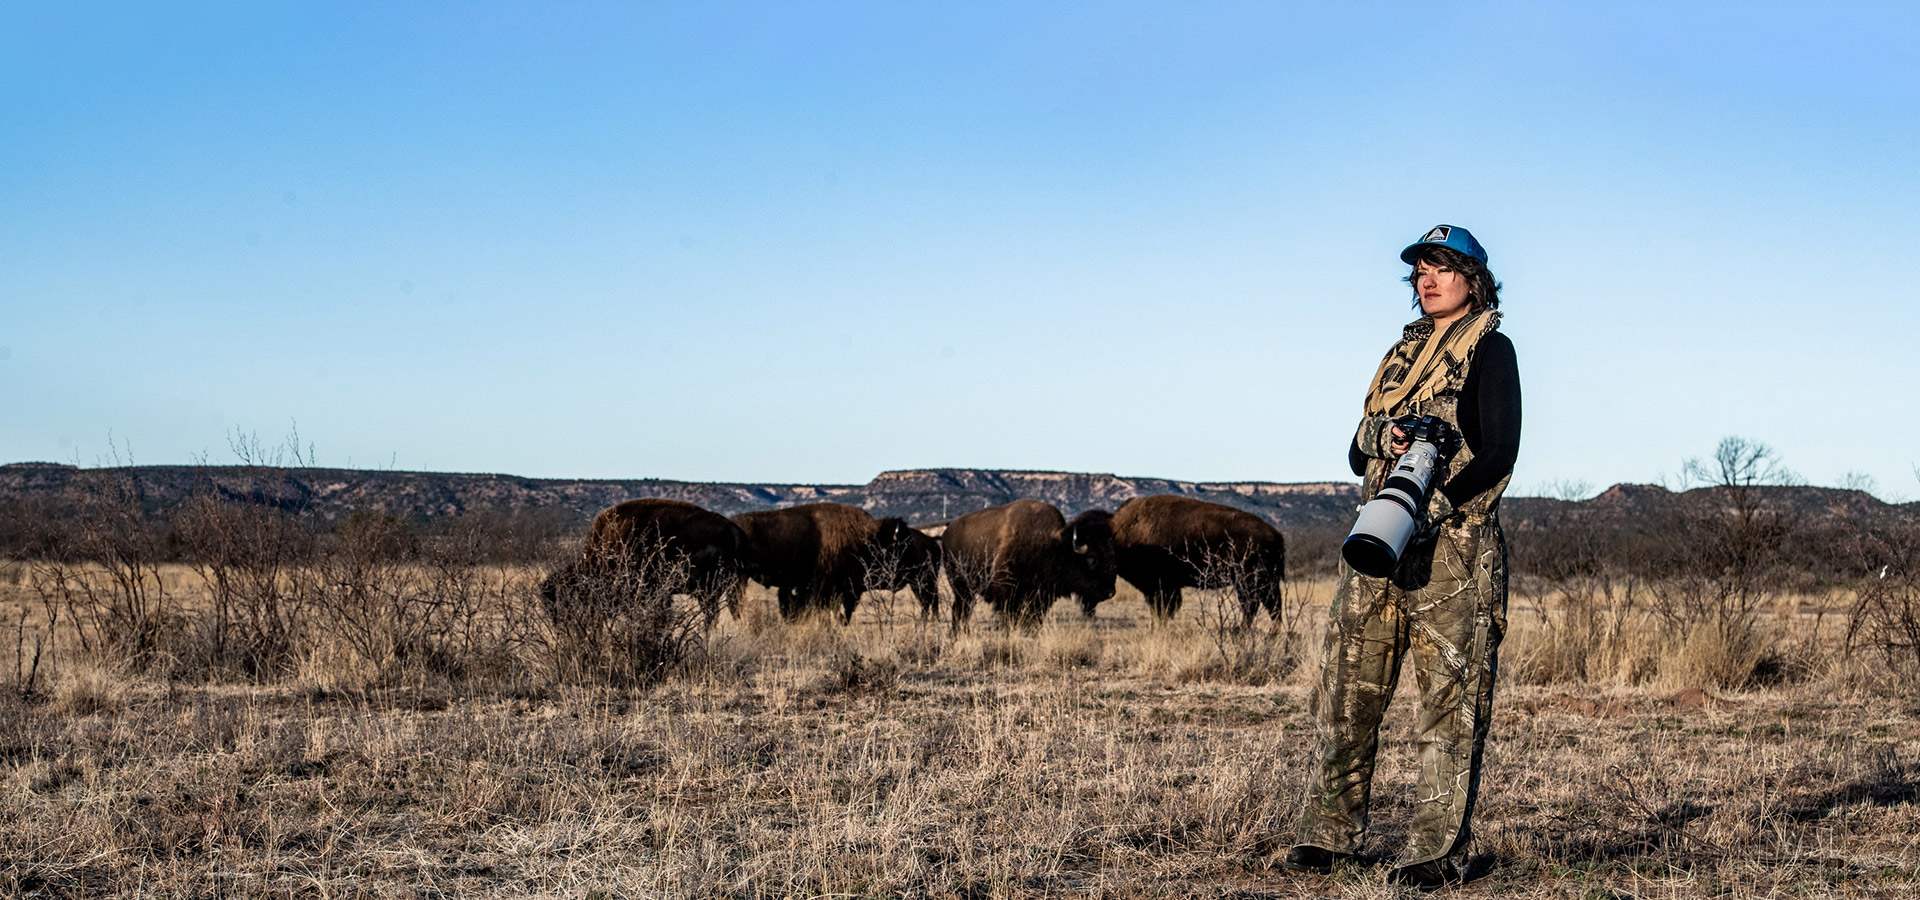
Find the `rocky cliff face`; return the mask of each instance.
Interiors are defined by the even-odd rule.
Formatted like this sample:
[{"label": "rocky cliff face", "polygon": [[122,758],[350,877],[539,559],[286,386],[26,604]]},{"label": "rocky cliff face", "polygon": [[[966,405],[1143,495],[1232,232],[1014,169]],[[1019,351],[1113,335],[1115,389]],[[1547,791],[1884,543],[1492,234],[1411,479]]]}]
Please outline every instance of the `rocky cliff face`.
[{"label": "rocky cliff face", "polygon": [[155,466],[84,470],[64,465],[28,463],[0,466],[0,502],[61,504],[81,491],[107,484],[127,487],[155,512],[177,506],[200,491],[336,520],[357,511],[385,512],[423,523],[476,511],[565,510],[583,518],[623,500],[644,497],[684,500],[725,514],[830,500],[860,506],[879,516],[902,516],[916,523],[932,523],[1019,498],[1034,498],[1053,503],[1071,515],[1089,508],[1113,508],[1133,497],[1167,493],[1181,494],[1248,509],[1282,526],[1335,521],[1349,517],[1359,498],[1355,484],[1200,483],[1098,474],[959,469],[885,471],[865,485],[821,485],[706,483],[660,480],[583,480],[535,479],[504,475],[321,469]]}]

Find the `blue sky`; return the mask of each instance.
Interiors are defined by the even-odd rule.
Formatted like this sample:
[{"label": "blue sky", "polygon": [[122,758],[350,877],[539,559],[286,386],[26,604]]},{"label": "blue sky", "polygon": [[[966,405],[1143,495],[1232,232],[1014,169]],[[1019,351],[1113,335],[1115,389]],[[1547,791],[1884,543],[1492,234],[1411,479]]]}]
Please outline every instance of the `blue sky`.
[{"label": "blue sky", "polygon": [[1488,247],[1522,369],[1527,417],[1516,486],[1656,480],[1733,433],[1767,442],[1809,482],[1866,474],[1884,497],[1919,497],[1920,427],[1908,401],[1920,298],[1920,16],[1911,5],[1749,5],[1741,15],[1634,4],[909,3],[7,4],[0,26],[0,461],[103,462],[115,448],[141,463],[224,461],[235,430],[275,441],[295,424],[322,464],[535,475],[861,483],[885,468],[977,466],[1276,481],[1336,479],[1372,368],[1410,314],[1396,251],[1437,222],[1469,226]]}]

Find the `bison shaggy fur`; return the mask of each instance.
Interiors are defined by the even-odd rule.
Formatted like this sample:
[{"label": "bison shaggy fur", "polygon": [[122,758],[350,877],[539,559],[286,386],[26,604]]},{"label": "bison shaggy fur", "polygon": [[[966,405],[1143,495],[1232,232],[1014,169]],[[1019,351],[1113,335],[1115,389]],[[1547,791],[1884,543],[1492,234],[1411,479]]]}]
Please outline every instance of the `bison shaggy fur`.
[{"label": "bison shaggy fur", "polygon": [[[1130,499],[1112,515],[1114,549],[1119,576],[1142,591],[1156,619],[1167,619],[1179,611],[1182,588],[1199,587],[1236,590],[1245,620],[1250,620],[1262,606],[1274,617],[1279,617],[1284,570],[1284,538],[1273,526],[1252,513],[1229,506],[1176,495],[1159,495]],[[1091,617],[1096,604],[1083,600],[1083,611]]]},{"label": "bison shaggy fur", "polygon": [[746,538],[740,529],[725,517],[690,503],[664,499],[639,499],[622,502],[597,514],[577,558],[554,572],[542,584],[541,595],[548,614],[559,624],[570,616],[597,614],[594,606],[607,585],[626,583],[620,576],[642,575],[683,579],[676,587],[696,600],[710,629],[714,625],[721,602],[737,617],[739,597],[753,568],[746,554]]},{"label": "bison shaggy fur", "polygon": [[756,580],[777,591],[780,610],[784,618],[793,619],[812,609],[837,607],[842,621],[850,621],[862,593],[868,589],[898,590],[911,587],[924,607],[937,604],[938,544],[897,518],[876,520],[864,510],[845,504],[826,502],[738,514],[732,518],[746,536],[748,551],[757,568]]},{"label": "bison shaggy fur", "polygon": [[1025,499],[961,516],[951,522],[939,540],[946,555],[946,570],[953,597],[953,624],[956,629],[967,623],[976,597],[983,597],[1004,623],[1035,627],[1058,597],[1073,594],[1085,604],[1098,603],[1114,594],[1116,572],[1110,514],[1096,509],[1082,514],[1069,523],[1058,509],[1041,501]]}]

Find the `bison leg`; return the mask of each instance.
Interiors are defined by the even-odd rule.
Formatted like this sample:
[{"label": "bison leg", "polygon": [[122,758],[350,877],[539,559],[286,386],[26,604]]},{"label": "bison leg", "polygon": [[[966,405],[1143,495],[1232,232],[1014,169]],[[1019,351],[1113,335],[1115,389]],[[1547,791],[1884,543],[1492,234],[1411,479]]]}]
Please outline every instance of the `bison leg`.
[{"label": "bison leg", "polygon": [[1281,579],[1276,577],[1269,577],[1261,580],[1254,590],[1259,605],[1266,609],[1269,615],[1276,623],[1280,621],[1282,613],[1282,603],[1283,583]]},{"label": "bison leg", "polygon": [[780,586],[778,590],[778,606],[783,619],[787,621],[792,621],[798,618],[802,610],[796,589],[791,586]]},{"label": "bison leg", "polygon": [[1015,597],[1010,603],[1012,614],[1012,622],[1028,635],[1037,632],[1057,598],[1050,592],[1042,591],[1022,594]]},{"label": "bison leg", "polygon": [[1181,586],[1161,583],[1154,583],[1146,593],[1147,602],[1156,622],[1165,622],[1173,618],[1181,607],[1183,598]]},{"label": "bison leg", "polygon": [[948,574],[949,586],[952,593],[951,608],[951,626],[953,631],[957,632],[970,623],[971,612],[975,602],[975,596],[965,577],[958,572],[950,570]]},{"label": "bison leg", "polygon": [[984,593],[984,598],[991,609],[995,612],[997,622],[1004,628],[1010,625],[1014,617],[1018,616],[1021,606],[1021,598],[1004,587],[990,584]]},{"label": "bison leg", "polygon": [[725,601],[730,617],[737,622],[741,617],[740,607],[748,589],[748,579],[742,576],[734,578],[725,590]]},{"label": "bison leg", "polygon": [[712,631],[717,625],[723,605],[734,613],[734,617],[738,619],[737,604],[734,598],[738,585],[735,579],[724,575],[712,575],[697,579],[686,586],[686,593],[697,605],[702,616],[705,630]]},{"label": "bison leg", "polygon": [[845,571],[833,582],[829,603],[836,599],[839,605],[838,618],[841,624],[850,624],[856,610],[867,586],[864,572],[856,566]]},{"label": "bison leg", "polygon": [[921,609],[921,620],[930,621],[938,617],[939,609],[939,597],[936,588],[916,584],[911,588],[914,594],[919,601]]},{"label": "bison leg", "polygon": [[1236,594],[1243,617],[1241,627],[1250,627],[1258,613],[1261,605],[1261,599],[1258,590],[1252,585],[1243,585],[1236,587]]},{"label": "bison leg", "polygon": [[922,621],[930,621],[937,618],[939,610],[938,575],[937,570],[930,574],[923,573],[912,579],[910,587],[920,604]]}]

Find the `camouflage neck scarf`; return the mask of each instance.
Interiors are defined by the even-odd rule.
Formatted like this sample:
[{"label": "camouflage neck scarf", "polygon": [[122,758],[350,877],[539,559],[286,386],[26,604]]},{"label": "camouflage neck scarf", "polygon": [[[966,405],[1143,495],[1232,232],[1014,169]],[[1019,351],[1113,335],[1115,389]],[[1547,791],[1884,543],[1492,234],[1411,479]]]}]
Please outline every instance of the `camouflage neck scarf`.
[{"label": "camouflage neck scarf", "polygon": [[1424,317],[1406,326],[1402,339],[1388,353],[1377,371],[1366,398],[1365,415],[1399,415],[1410,406],[1448,389],[1458,390],[1462,387],[1473,350],[1484,336],[1498,327],[1501,315],[1495,310],[1479,310],[1454,321],[1439,335],[1434,335],[1434,323],[1431,317]]}]

